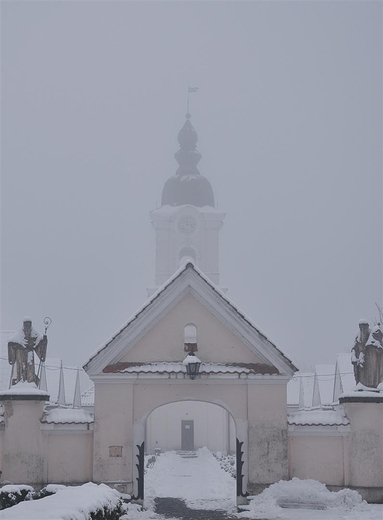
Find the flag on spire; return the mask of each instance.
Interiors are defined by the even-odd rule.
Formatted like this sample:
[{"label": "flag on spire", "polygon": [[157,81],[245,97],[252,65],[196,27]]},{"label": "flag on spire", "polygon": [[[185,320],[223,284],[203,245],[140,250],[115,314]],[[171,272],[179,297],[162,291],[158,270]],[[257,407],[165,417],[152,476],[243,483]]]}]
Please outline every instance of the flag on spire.
[{"label": "flag on spire", "polygon": [[199,87],[188,87],[188,92],[190,93],[197,92],[199,89]]}]

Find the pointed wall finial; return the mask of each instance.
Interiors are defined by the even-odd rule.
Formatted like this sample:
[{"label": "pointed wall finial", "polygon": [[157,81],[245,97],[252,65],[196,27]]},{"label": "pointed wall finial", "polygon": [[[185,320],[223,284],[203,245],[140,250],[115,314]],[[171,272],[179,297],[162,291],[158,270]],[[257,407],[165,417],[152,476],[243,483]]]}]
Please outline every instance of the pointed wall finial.
[{"label": "pointed wall finial", "polygon": [[65,406],[66,402],[65,401],[65,392],[64,375],[62,362],[61,360],[60,371],[59,388],[57,404]]},{"label": "pointed wall finial", "polygon": [[303,378],[301,377],[300,376],[299,394],[299,410],[304,410],[305,406],[304,397],[304,395]]},{"label": "pointed wall finial", "polygon": [[45,362],[42,362],[41,365],[41,372],[40,376],[39,389],[43,391],[48,392],[47,382],[46,373]]},{"label": "pointed wall finial", "polygon": [[77,369],[76,381],[74,393],[73,404],[73,408],[81,408],[81,399],[80,382],[79,369]]}]

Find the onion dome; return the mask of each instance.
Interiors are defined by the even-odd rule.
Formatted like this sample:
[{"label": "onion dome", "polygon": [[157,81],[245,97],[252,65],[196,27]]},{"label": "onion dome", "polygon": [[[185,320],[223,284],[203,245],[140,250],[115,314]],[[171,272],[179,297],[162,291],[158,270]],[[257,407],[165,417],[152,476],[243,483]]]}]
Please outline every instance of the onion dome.
[{"label": "onion dome", "polygon": [[180,148],[175,154],[175,158],[179,165],[175,175],[167,180],[163,189],[162,196],[161,205],[165,205],[178,206],[188,204],[198,207],[209,206],[214,207],[214,194],[210,183],[207,178],[201,175],[197,167],[202,155],[196,149],[198,138],[197,134],[190,121],[190,114],[187,114],[185,123],[180,131],[178,135],[178,141]]}]

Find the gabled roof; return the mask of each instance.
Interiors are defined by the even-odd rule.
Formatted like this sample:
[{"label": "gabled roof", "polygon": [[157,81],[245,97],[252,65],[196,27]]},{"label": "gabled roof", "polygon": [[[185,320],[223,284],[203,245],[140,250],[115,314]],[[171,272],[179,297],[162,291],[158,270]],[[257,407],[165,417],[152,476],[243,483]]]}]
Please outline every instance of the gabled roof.
[{"label": "gabled roof", "polygon": [[190,262],[183,266],[137,310],[124,326],[120,329],[99,349],[95,352],[84,366],[85,371],[90,375],[100,374],[106,366],[117,362],[126,349],[130,348],[152,328],[172,308],[187,294],[191,293],[223,323],[264,363],[273,365],[278,369],[279,373],[291,376],[297,369],[289,359],[232,303],[228,297],[195,266]]}]

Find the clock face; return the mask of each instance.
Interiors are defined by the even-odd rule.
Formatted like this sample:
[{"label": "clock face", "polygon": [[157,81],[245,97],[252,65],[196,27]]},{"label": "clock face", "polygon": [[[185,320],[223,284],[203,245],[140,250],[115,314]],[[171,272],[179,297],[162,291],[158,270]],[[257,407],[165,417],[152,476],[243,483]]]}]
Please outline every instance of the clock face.
[{"label": "clock face", "polygon": [[179,220],[178,224],[178,228],[179,232],[185,235],[189,235],[193,233],[195,230],[197,226],[196,222],[194,218],[190,216],[184,216]]}]

